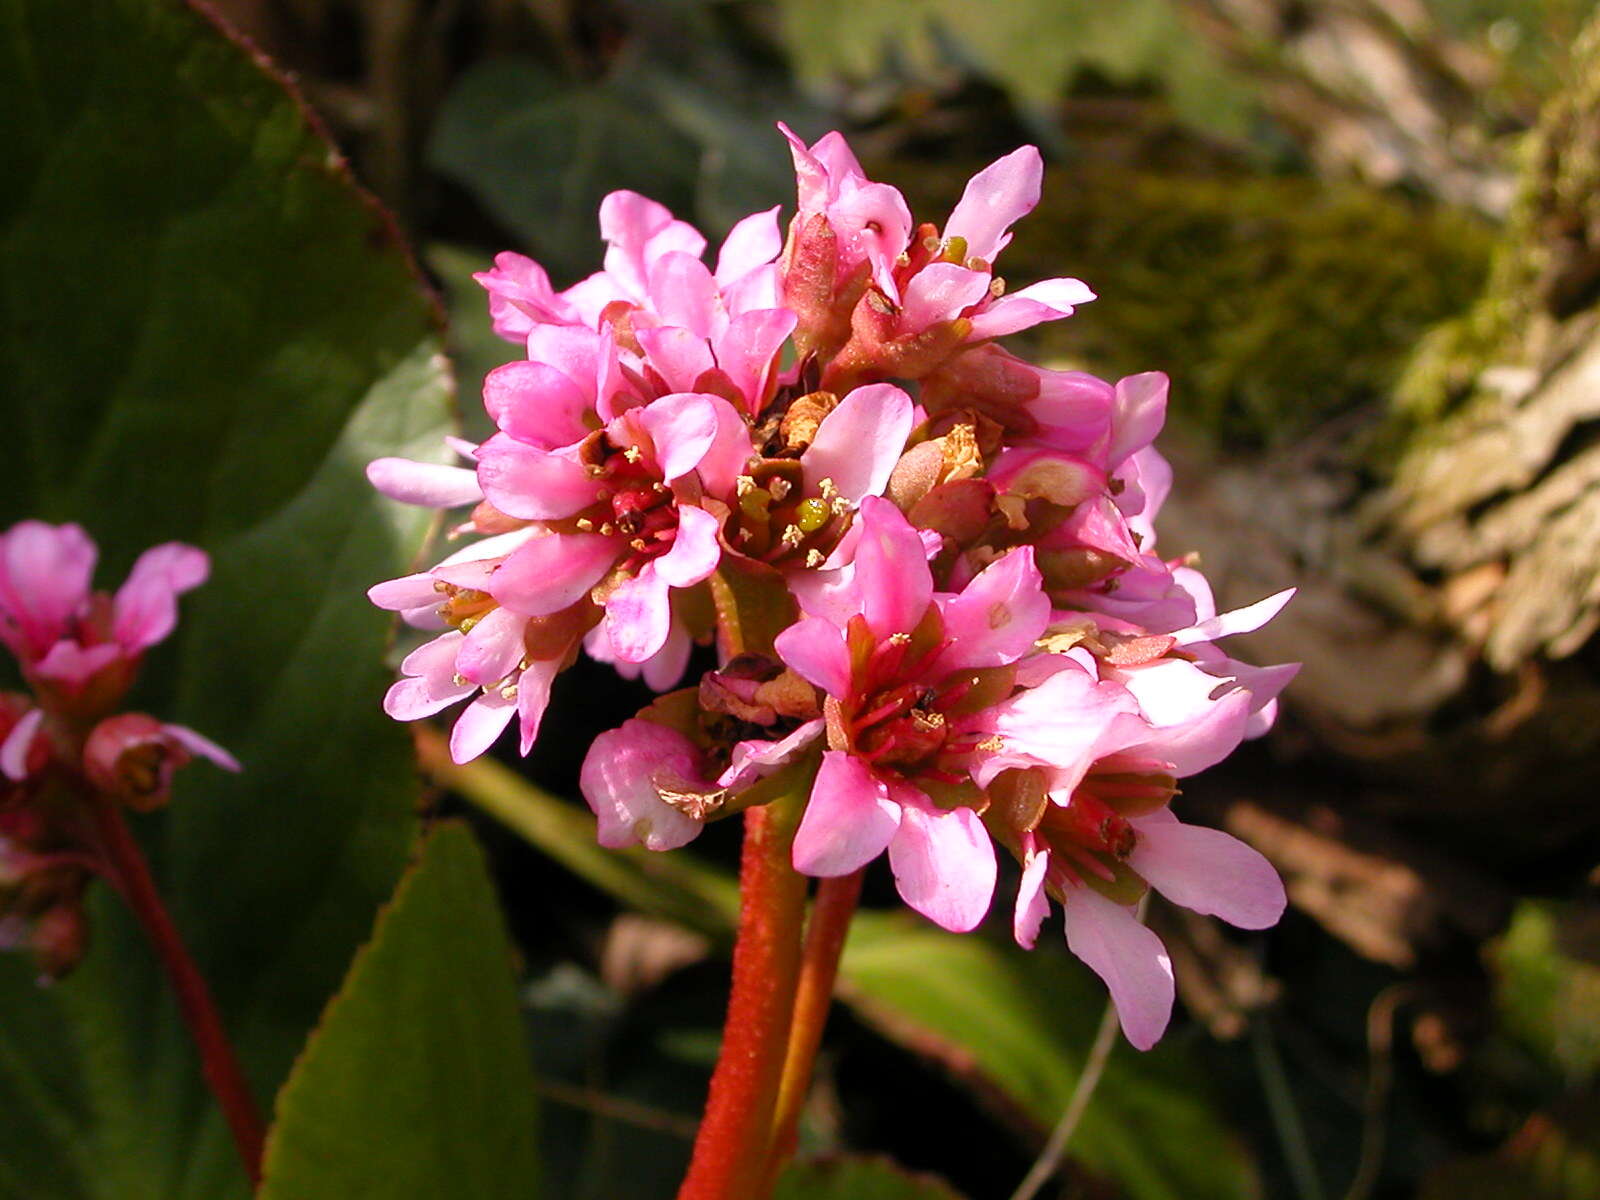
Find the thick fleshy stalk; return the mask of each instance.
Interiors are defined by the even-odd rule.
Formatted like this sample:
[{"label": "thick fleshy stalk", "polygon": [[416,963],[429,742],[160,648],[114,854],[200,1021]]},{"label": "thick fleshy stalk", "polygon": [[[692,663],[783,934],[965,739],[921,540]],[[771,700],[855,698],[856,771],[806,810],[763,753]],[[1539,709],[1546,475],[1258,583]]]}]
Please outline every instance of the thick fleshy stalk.
[{"label": "thick fleshy stalk", "polygon": [[840,959],[861,892],[864,868],[849,875],[820,879],[806,930],[801,966],[788,1044],[774,1117],[768,1175],[774,1178],[797,1146],[799,1119],[810,1084],[814,1064],[829,1013]]},{"label": "thick fleshy stalk", "polygon": [[253,1186],[260,1183],[264,1132],[259,1113],[208,986],[187,949],[163,903],[142,852],[128,828],[117,803],[97,795],[90,803],[105,876],[123,897],[147,935],[167,975],[187,1027],[200,1056],[203,1074],[227,1121],[240,1158]]},{"label": "thick fleshy stalk", "polygon": [[689,1168],[677,1200],[762,1200],[770,1191],[768,1166],[773,1119],[785,1065],[801,965],[801,933],[808,881],[792,867],[792,845],[802,798],[786,797],[746,811],[740,882],[741,908],[723,1041]]}]

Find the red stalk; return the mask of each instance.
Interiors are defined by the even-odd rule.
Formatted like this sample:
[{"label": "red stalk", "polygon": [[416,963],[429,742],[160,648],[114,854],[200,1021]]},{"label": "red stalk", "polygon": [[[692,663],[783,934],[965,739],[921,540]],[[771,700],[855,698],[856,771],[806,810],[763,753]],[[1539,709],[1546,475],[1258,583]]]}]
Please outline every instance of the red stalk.
[{"label": "red stalk", "polygon": [[839,963],[861,890],[864,869],[847,876],[821,879],[807,926],[789,1040],[774,1118],[768,1173],[774,1178],[796,1148],[798,1124],[831,1003]]},{"label": "red stalk", "polygon": [[678,1200],[759,1200],[768,1194],[768,1159],[773,1116],[787,1053],[801,957],[800,938],[808,882],[791,865],[791,846],[801,806],[788,797],[746,811],[740,882],[741,910],[733,959],[732,982],[721,1050],[710,1085],[707,1106]]},{"label": "red stalk", "polygon": [[116,803],[98,795],[90,801],[99,846],[105,858],[105,876],[119,891],[142,926],[164,968],[177,999],[184,1021],[200,1055],[203,1074],[229,1125],[241,1159],[253,1186],[259,1184],[264,1135],[260,1117],[207,985],[186,948],[161,899],[142,852],[132,836]]}]

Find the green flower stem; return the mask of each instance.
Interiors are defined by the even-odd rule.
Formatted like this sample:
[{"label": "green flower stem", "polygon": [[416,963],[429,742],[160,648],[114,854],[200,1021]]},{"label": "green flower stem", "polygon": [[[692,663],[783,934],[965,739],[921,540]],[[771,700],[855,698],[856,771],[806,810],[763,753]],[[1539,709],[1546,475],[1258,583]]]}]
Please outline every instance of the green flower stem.
[{"label": "green flower stem", "polygon": [[141,850],[125,823],[118,803],[97,794],[89,801],[97,841],[104,860],[104,873],[128,905],[148,937],[164,969],[201,1060],[203,1074],[228,1123],[241,1160],[253,1186],[259,1184],[264,1134],[261,1119],[208,987],[165,908]]},{"label": "green flower stem", "polygon": [[796,1148],[799,1117],[809,1088],[814,1063],[827,1020],[841,956],[860,895],[864,870],[845,876],[820,880],[807,926],[790,1033],[773,1124],[769,1171],[774,1178]]},{"label": "green flower stem", "polygon": [[774,1114],[789,1048],[791,1023],[801,968],[801,935],[808,881],[791,866],[792,844],[804,798],[787,796],[746,812],[740,883],[741,905],[730,996],[721,1049],[689,1169],[678,1195],[679,1200],[760,1200],[770,1194],[769,1161]]}]

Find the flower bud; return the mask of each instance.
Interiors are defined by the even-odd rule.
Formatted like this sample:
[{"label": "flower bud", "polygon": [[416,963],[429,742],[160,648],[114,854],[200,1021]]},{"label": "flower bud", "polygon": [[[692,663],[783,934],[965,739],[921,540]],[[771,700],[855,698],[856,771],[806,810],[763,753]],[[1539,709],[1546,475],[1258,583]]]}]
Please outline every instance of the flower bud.
[{"label": "flower bud", "polygon": [[84,771],[94,787],[140,811],[150,811],[165,805],[170,796],[171,781],[175,771],[188,763],[192,756],[165,725],[143,713],[123,713],[100,722],[90,734],[84,750]]}]

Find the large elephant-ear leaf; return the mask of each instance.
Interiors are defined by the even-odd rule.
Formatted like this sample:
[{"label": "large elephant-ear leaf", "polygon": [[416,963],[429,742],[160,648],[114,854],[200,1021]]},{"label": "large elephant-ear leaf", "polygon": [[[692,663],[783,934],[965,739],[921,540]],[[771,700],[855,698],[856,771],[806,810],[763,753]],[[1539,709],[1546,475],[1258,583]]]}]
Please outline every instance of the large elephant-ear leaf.
[{"label": "large elephant-ear leaf", "polygon": [[[172,0],[0,0],[0,180],[0,492],[0,528],[26,516],[83,523],[103,547],[102,584],[114,584],[143,547],[175,538],[199,544],[213,557],[211,582],[184,600],[179,632],[147,657],[135,704],[222,742],[245,763],[237,778],[200,764],[183,772],[168,812],[134,818],[179,925],[213,987],[259,1100],[269,1101],[398,876],[414,832],[416,785],[407,735],[380,713],[389,622],[363,600],[365,586],[408,569],[429,517],[375,498],[363,477],[363,462],[379,454],[434,454],[449,419],[450,391],[436,308],[388,218],[358,186],[291,88],[199,8]],[[91,954],[74,977],[44,991],[20,955],[0,960],[0,1196],[78,1200],[221,1200],[248,1192],[223,1123],[203,1087],[192,1049],[141,936],[109,896],[97,891]]]}]

